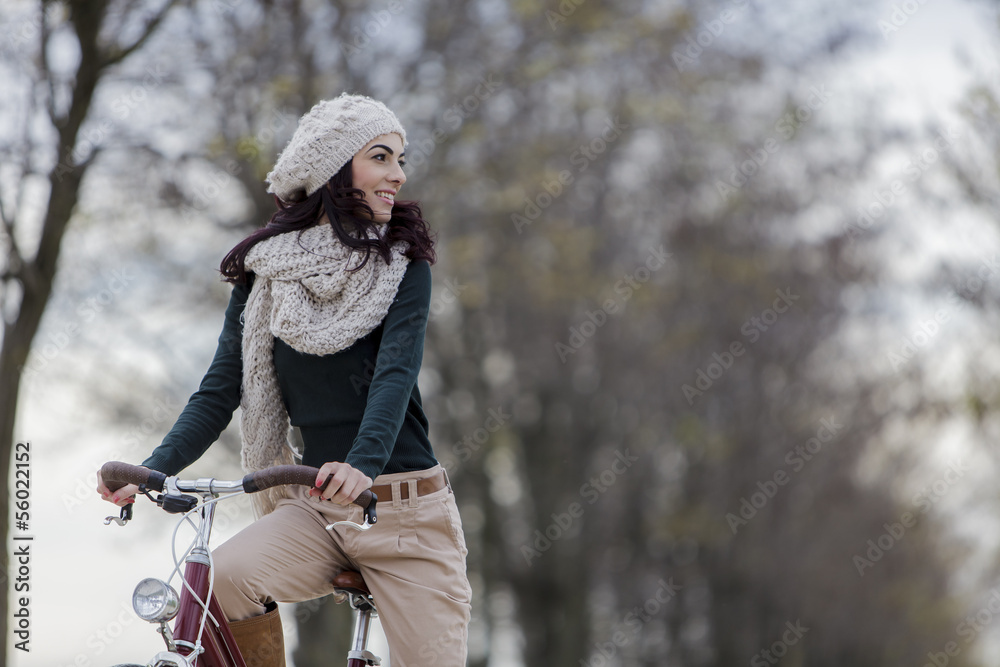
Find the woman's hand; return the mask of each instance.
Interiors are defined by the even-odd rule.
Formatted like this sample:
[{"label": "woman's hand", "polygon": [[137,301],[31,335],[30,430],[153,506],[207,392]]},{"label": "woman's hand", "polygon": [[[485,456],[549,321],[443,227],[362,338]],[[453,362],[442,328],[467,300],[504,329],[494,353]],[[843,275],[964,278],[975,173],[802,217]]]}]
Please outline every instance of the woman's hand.
[{"label": "woman's hand", "polygon": [[[309,495],[333,502],[340,505],[348,505],[364,491],[372,486],[373,480],[348,464],[340,462],[327,462],[320,469],[314,487],[309,490]],[[321,492],[320,488],[326,483],[327,478],[331,479],[325,490]]]},{"label": "woman's hand", "polygon": [[122,506],[135,502],[135,495],[138,491],[138,486],[133,484],[127,485],[113,492],[106,486],[102,478],[100,471],[97,472],[97,491],[103,499],[118,506]]}]

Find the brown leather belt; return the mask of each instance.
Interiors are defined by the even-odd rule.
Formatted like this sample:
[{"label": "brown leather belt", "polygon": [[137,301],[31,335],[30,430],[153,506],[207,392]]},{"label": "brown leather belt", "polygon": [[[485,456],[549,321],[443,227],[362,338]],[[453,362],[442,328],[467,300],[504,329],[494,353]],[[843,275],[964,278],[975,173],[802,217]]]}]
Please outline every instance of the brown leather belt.
[{"label": "brown leather belt", "polygon": [[[416,480],[417,497],[424,496],[446,488],[448,484],[446,472],[442,470],[437,474],[431,477]],[[392,498],[392,485],[371,486],[371,491],[376,494],[380,502],[391,502]],[[409,498],[409,485],[408,481],[404,480],[399,484],[400,499],[405,500]]]}]

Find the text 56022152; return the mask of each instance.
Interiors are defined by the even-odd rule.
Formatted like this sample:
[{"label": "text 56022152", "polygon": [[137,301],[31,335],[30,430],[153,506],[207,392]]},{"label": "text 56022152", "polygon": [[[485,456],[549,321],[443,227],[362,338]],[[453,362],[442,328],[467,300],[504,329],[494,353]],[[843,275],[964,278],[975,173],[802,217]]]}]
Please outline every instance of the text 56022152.
[{"label": "text 56022152", "polygon": [[30,443],[22,443],[18,442],[15,449],[14,475],[15,487],[15,525],[20,532],[28,529],[30,518]]}]

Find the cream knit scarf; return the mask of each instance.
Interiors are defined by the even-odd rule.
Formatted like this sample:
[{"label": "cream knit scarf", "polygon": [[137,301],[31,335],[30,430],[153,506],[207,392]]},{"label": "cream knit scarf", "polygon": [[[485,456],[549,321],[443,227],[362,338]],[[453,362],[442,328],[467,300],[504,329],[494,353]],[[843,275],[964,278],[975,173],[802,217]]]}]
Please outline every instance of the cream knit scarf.
[{"label": "cream knit scarf", "polygon": [[[402,241],[392,246],[392,262],[387,265],[377,252],[373,252],[362,269],[352,272],[346,269],[358,265],[359,257],[336,239],[329,224],[322,223],[303,231],[284,233],[258,242],[247,254],[244,267],[257,275],[245,307],[242,345],[243,371],[241,407],[242,465],[247,473],[275,465],[294,463],[296,453],[288,439],[289,419],[280,390],[273,360],[274,338],[278,337],[297,351],[315,355],[331,354],[347,348],[381,324],[394,298],[408,263],[404,254],[407,244]],[[277,501],[287,495],[281,486],[251,495],[258,518],[272,511]]]}]

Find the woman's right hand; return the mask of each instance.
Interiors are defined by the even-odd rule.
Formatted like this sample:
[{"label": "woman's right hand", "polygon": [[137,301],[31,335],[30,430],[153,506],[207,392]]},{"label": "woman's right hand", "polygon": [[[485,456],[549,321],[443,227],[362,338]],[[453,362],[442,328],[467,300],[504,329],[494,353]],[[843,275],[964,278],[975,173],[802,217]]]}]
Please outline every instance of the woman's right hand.
[{"label": "woman's right hand", "polygon": [[103,500],[110,502],[118,506],[123,506],[135,502],[135,495],[138,491],[138,486],[133,484],[126,485],[113,492],[106,486],[102,478],[100,471],[97,472],[97,491],[101,496]]}]

